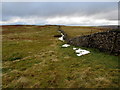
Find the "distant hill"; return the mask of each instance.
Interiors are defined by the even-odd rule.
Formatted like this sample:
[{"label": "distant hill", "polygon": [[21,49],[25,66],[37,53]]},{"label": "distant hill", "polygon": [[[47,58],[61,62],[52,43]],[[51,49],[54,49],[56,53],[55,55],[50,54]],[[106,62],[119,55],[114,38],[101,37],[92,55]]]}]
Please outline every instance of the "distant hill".
[{"label": "distant hill", "polygon": [[120,28],[119,27],[119,25],[108,25],[104,26],[99,26],[97,27],[105,28],[116,29]]}]

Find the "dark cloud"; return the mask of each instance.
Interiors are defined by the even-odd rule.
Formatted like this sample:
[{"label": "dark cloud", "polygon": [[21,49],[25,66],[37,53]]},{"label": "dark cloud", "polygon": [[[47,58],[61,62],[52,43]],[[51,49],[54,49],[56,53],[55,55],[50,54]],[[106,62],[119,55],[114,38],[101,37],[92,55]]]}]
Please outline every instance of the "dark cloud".
[{"label": "dark cloud", "polygon": [[100,13],[107,13],[117,9],[117,3],[109,2],[84,2],[86,3],[80,2],[62,2],[64,3],[60,2],[48,2],[50,3],[43,2],[45,3],[37,2],[39,3],[35,2],[36,3],[30,2],[6,2],[8,3],[3,3],[3,9],[2,7],[3,11],[2,9],[3,12],[2,13],[3,17],[9,17],[16,16],[23,17],[28,16],[32,16],[47,17],[62,16],[79,15],[83,15],[88,16]]}]

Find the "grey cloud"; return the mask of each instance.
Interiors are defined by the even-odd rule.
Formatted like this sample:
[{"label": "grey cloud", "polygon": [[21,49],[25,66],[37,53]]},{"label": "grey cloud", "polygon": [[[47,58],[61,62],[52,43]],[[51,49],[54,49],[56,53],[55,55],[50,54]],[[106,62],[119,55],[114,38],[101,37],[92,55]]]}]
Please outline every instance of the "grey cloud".
[{"label": "grey cloud", "polygon": [[8,3],[3,3],[3,8],[2,13],[3,17],[9,17],[16,16],[23,17],[32,16],[47,17],[64,16],[78,15],[82,16],[82,15],[86,16],[95,15],[93,14],[104,13],[102,14],[109,12],[110,12],[117,9],[117,3],[109,2],[91,2],[87,3],[77,2],[73,3],[69,2],[65,2],[61,3],[60,1],[59,3],[51,2],[47,3],[43,2],[45,3],[37,2],[39,3],[28,2],[24,3],[26,2],[16,2],[18,3],[12,2],[6,2]]},{"label": "grey cloud", "polygon": [[[88,16],[88,19],[84,19],[88,21],[89,19],[89,18],[93,17],[95,19],[100,19],[113,20],[117,20],[118,18],[118,13],[117,8],[118,10],[118,6],[117,2],[37,2],[39,3],[35,2],[7,2],[5,3],[6,2],[2,3],[2,21],[11,21],[15,19],[12,19],[18,17],[25,20],[31,18],[29,19],[33,18],[34,19],[32,21],[36,20],[37,17],[39,21],[37,21],[35,22],[40,24],[40,23],[44,24],[46,21],[48,19],[56,17],[62,17],[67,16],[68,18],[71,17],[81,17],[83,16],[87,18]],[[18,23],[26,23],[21,21],[20,21]],[[81,23],[79,24],[85,24],[85,22]],[[75,24],[75,22],[71,24]],[[16,23],[18,22],[14,22]]]}]

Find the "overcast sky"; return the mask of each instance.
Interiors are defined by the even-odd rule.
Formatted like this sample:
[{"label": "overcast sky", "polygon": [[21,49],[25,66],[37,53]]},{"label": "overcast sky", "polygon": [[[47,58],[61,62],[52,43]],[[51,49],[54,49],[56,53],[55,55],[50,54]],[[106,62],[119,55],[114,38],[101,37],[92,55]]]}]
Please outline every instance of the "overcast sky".
[{"label": "overcast sky", "polygon": [[38,25],[50,24],[65,25],[117,25],[118,23],[118,3],[116,2],[3,2],[2,5],[2,21],[0,21],[0,25],[11,24],[28,24],[33,25],[31,24]]}]

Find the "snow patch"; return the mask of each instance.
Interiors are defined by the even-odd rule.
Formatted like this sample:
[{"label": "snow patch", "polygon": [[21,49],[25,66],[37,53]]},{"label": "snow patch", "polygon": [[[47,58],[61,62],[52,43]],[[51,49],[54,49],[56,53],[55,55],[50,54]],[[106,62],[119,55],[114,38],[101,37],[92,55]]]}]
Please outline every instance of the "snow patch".
[{"label": "snow patch", "polygon": [[64,36],[62,32],[61,34],[62,36],[58,38],[59,40],[64,41]]},{"label": "snow patch", "polygon": [[78,48],[73,48],[73,50],[76,50]]},{"label": "snow patch", "polygon": [[65,45],[62,45],[62,47],[69,47],[71,45],[67,44],[63,44]]},{"label": "snow patch", "polygon": [[85,55],[90,53],[90,51],[84,50],[79,48],[79,49],[74,52],[78,53],[75,55],[80,56]]}]

